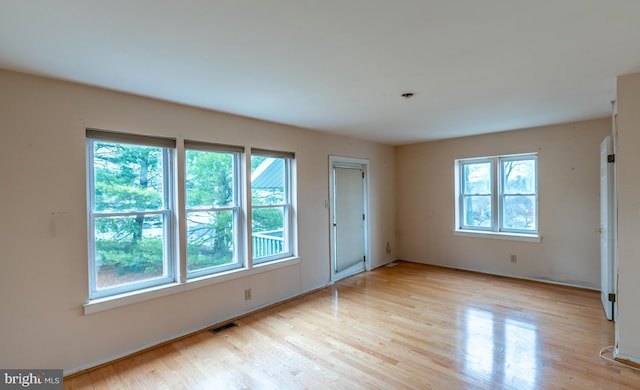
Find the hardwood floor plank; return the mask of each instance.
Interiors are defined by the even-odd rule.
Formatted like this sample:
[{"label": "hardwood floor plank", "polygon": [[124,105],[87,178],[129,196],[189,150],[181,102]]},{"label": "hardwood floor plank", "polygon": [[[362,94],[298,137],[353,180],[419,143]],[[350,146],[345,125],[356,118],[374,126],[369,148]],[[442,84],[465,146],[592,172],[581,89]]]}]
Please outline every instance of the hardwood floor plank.
[{"label": "hardwood floor plank", "polygon": [[594,389],[599,388],[640,389],[640,373],[605,361],[598,356],[600,349],[614,343],[614,324],[604,317],[598,292],[398,261],[396,268],[384,267],[343,280],[332,286],[246,316],[236,321],[239,326],[214,334],[204,331],[157,348],[65,380],[65,389],[324,389],[518,389]]}]

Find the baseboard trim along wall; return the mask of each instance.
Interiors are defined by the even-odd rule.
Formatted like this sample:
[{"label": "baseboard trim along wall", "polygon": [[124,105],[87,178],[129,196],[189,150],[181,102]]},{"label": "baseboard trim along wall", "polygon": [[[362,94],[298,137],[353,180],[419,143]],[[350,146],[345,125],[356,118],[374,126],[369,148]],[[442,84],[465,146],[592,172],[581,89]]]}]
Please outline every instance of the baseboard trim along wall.
[{"label": "baseboard trim along wall", "polygon": [[456,269],[466,271],[498,276],[515,279],[525,280],[530,281],[564,286],[584,289],[596,291],[600,291],[600,289],[592,286],[585,285],[568,282],[558,281],[550,279],[529,277],[518,275],[509,274],[476,269],[472,268],[459,267],[413,260],[400,260],[398,261],[405,261],[451,269]]},{"label": "baseboard trim along wall", "polygon": [[325,284],[305,291],[298,294],[291,295],[275,301],[240,312],[236,314],[208,324],[206,326],[180,333],[174,336],[141,346],[119,354],[75,368],[63,372],[64,378],[80,375],[103,366],[115,363],[116,362],[170,343],[210,329],[236,320],[264,309],[270,308],[314,292],[329,286],[329,282]]}]

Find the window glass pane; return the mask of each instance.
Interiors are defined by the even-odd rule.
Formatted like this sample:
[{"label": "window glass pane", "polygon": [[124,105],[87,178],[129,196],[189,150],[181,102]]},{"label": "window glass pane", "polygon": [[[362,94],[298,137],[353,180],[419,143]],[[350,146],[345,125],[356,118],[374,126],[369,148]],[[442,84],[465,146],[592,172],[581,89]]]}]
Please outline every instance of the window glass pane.
[{"label": "window glass pane", "polygon": [[233,210],[225,210],[216,212],[191,212],[187,214],[187,270],[191,272],[213,267],[232,264],[236,262],[234,254],[233,219]]},{"label": "window glass pane", "polygon": [[503,160],[502,163],[503,181],[504,185],[503,192],[506,194],[532,194],[536,192],[536,175],[535,171],[536,167],[535,160]]},{"label": "window glass pane", "polygon": [[471,163],[463,165],[463,186],[465,194],[491,194],[491,162],[484,162],[482,163]]},{"label": "window glass pane", "polygon": [[222,207],[234,205],[234,170],[233,166],[234,160],[234,155],[230,153],[225,153],[205,151],[185,150],[185,163],[186,175],[185,179],[186,197],[186,208]]},{"label": "window glass pane", "polygon": [[163,241],[164,229],[163,216],[158,214],[150,215],[140,215],[121,217],[95,217],[95,269],[96,291],[124,285],[146,281],[161,277],[167,274],[167,264],[165,257]]},{"label": "window glass pane", "polygon": [[503,228],[513,230],[521,230],[536,231],[536,218],[537,214],[536,205],[536,196],[509,195],[505,195],[503,203]]},{"label": "window glass pane", "polygon": [[260,156],[252,156],[251,161],[252,166],[251,171],[251,179],[252,205],[261,205],[280,204],[287,203],[286,186],[286,159]]},{"label": "window glass pane", "polygon": [[482,196],[464,196],[463,225],[467,227],[492,227],[491,195],[484,195]]},{"label": "window glass pane", "polygon": [[94,159],[93,163],[94,171],[95,198],[94,211],[101,212],[122,212],[152,210],[159,210],[163,208],[163,149],[159,147],[154,147],[103,142],[93,142]]},{"label": "window glass pane", "polygon": [[284,207],[269,207],[267,208],[261,208],[253,209],[252,216],[252,230],[253,228],[252,240],[253,258],[256,259],[272,256],[288,252],[287,246],[285,243],[285,211]]}]

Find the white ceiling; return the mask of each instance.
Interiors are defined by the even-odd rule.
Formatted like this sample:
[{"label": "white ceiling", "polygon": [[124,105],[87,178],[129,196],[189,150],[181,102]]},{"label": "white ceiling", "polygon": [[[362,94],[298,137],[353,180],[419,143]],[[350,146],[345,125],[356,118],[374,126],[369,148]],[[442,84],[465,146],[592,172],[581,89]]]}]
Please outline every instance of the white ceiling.
[{"label": "white ceiling", "polygon": [[[0,0],[0,67],[58,78],[226,112],[392,144],[402,144],[608,116],[617,75],[640,71],[640,0],[203,0]],[[404,92],[416,93],[409,101],[399,96]]]}]

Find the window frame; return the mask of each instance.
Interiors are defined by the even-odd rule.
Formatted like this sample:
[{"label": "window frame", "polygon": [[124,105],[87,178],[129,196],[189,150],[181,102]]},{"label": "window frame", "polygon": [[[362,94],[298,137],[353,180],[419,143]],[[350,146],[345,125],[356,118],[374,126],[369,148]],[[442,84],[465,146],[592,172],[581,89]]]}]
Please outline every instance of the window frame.
[{"label": "window frame", "polygon": [[[175,282],[177,274],[173,262],[175,247],[174,215],[172,211],[174,207],[174,187],[170,178],[175,162],[175,141],[170,139],[158,138],[100,131],[87,129],[86,143],[87,153],[87,194],[89,277],[89,299],[97,299],[146,289]],[[163,273],[161,277],[125,284],[103,289],[97,289],[96,228],[96,218],[113,217],[127,217],[140,215],[162,215],[164,220],[162,237],[163,251]],[[163,208],[159,210],[144,210],[115,212],[95,211],[96,200],[95,175],[95,163],[94,144],[99,142],[123,145],[132,145],[162,148],[163,200]]]},{"label": "window frame", "polygon": [[[538,233],[539,216],[538,203],[538,169],[537,154],[522,154],[518,155],[499,156],[498,161],[500,176],[500,181],[498,187],[499,193],[498,197],[499,223],[500,232],[520,234],[537,235]],[[505,198],[508,196],[534,196],[535,220],[534,229],[525,229],[509,228],[505,227],[505,220],[504,220],[506,213],[504,209],[505,205]],[[503,163],[510,161],[533,161],[534,167],[534,193],[527,193],[507,194],[505,193],[506,183],[505,184],[506,177]]]},{"label": "window frame", "polygon": [[[293,153],[253,148],[251,151],[251,158],[255,156],[277,158],[283,159],[284,169],[284,202],[261,205],[257,205],[253,204],[252,193],[253,188],[250,186],[249,190],[250,204],[249,228],[250,234],[250,253],[249,257],[252,265],[261,265],[274,261],[294,256],[293,234],[292,231],[293,226],[292,197],[292,166],[296,156]],[[267,209],[270,208],[283,208],[283,251],[273,255],[255,258],[254,256],[253,239],[253,209]]]},{"label": "window frame", "polygon": [[[459,173],[459,203],[458,207],[460,208],[459,219],[459,225],[460,229],[467,230],[494,231],[494,220],[496,213],[496,209],[494,200],[495,196],[495,189],[493,184],[495,181],[496,172],[494,162],[492,158],[476,158],[472,159],[460,160]],[[490,221],[491,223],[489,227],[469,225],[465,224],[466,199],[470,197],[477,197],[480,196],[488,196],[490,199],[490,212],[491,216]],[[490,163],[489,181],[490,179],[489,193],[467,193],[465,187],[464,172],[465,166]]]},{"label": "window frame", "polygon": [[[87,314],[226,281],[299,263],[299,258],[295,257],[296,242],[295,200],[295,154],[293,153],[198,141],[134,134],[91,128],[86,128],[86,170],[88,253],[88,301],[83,305]],[[98,291],[96,287],[96,219],[104,215],[128,216],[145,215],[163,215],[163,249],[164,273],[161,277],[139,283],[130,283]],[[163,200],[164,204],[161,210],[138,210],[113,213],[96,213],[95,159],[94,148],[95,142],[162,147]],[[269,157],[285,158],[286,175],[285,180],[286,202],[268,205],[264,207],[282,207],[284,211],[284,234],[287,251],[261,260],[254,263],[251,248],[251,167],[250,162],[251,152]],[[216,266],[190,272],[187,269],[187,215],[191,212],[225,211],[230,210],[234,213],[233,241],[235,262],[228,267]],[[187,207],[187,164],[186,153],[190,150],[229,153],[233,154],[234,196],[233,205],[209,208]]]},{"label": "window frame", "polygon": [[[538,153],[524,153],[522,154],[502,155],[486,157],[456,159],[454,163],[455,171],[455,232],[464,235],[468,233],[473,235],[484,234],[495,236],[500,235],[508,237],[518,237],[539,239],[539,180]],[[464,216],[465,206],[465,199],[470,196],[475,196],[479,194],[465,194],[465,188],[464,167],[472,164],[487,163],[491,163],[491,223],[489,227],[466,225]],[[517,229],[505,227],[504,220],[505,213],[504,208],[506,196],[534,196],[535,222],[533,229]],[[527,160],[534,160],[534,193],[505,194],[504,190],[506,178],[503,167],[503,162],[512,161],[524,161]]]},{"label": "window frame", "polygon": [[[185,246],[188,245],[188,229],[189,223],[188,214],[199,212],[216,212],[232,211],[232,237],[234,250],[232,263],[218,266],[214,266],[192,271],[188,270],[189,257],[188,256],[188,251],[185,251],[185,272],[187,280],[241,268],[245,266],[243,247],[242,208],[241,186],[242,180],[241,167],[241,159],[244,152],[244,148],[217,144],[184,140],[184,190],[185,204],[184,208],[185,230]],[[187,160],[186,155],[188,151],[193,151],[215,153],[230,154],[232,157],[232,170],[233,180],[232,189],[233,193],[232,206],[190,207],[187,204],[187,180],[186,176],[187,172]]]}]

